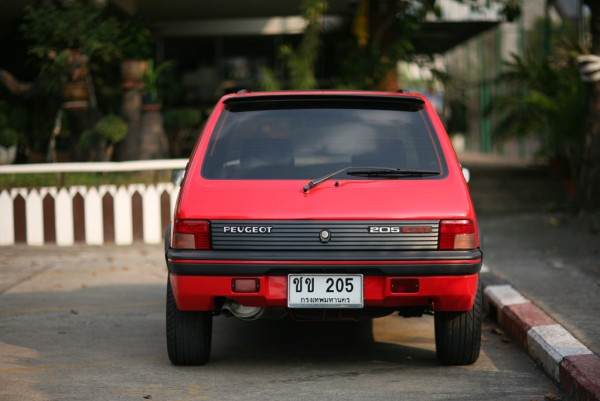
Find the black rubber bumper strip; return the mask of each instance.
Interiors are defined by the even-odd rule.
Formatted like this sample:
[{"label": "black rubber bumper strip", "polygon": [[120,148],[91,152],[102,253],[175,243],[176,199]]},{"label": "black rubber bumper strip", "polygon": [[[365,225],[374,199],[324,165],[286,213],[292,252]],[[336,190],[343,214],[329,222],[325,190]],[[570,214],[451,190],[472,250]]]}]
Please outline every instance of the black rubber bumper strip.
[{"label": "black rubber bumper strip", "polygon": [[325,253],[313,252],[239,252],[191,251],[182,251],[168,250],[166,256],[169,272],[178,275],[206,275],[210,276],[231,275],[286,275],[290,273],[346,273],[350,272],[374,275],[420,276],[465,275],[479,273],[482,263],[482,255],[479,250],[469,251],[421,251],[399,252],[329,252]]}]

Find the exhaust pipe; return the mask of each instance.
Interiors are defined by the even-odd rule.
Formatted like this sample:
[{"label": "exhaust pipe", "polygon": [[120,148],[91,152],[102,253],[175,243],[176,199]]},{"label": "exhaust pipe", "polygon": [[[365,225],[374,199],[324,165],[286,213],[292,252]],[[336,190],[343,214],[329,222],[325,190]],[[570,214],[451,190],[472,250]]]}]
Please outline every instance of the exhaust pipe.
[{"label": "exhaust pipe", "polygon": [[225,314],[229,314],[235,317],[246,321],[250,321],[258,319],[264,314],[265,308],[259,307],[250,306],[246,306],[242,305],[235,301],[229,299],[222,305],[222,310]]}]

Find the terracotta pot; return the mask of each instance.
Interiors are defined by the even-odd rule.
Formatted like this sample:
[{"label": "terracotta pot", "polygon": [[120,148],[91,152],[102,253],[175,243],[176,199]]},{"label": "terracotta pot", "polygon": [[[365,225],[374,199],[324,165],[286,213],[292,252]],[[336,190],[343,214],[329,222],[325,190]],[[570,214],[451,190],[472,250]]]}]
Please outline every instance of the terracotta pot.
[{"label": "terracotta pot", "polygon": [[85,81],[75,81],[73,82],[64,83],[61,88],[61,93],[64,101],[87,101],[89,96],[87,82]]},{"label": "terracotta pot", "polygon": [[134,89],[132,88],[141,89],[144,87],[143,78],[144,74],[147,69],[148,65],[148,60],[124,60],[121,64],[121,72],[122,84],[123,88],[128,89]]},{"label": "terracotta pot", "polygon": [[162,108],[162,104],[158,103],[151,103],[147,104],[143,104],[142,109],[143,111],[148,112],[156,112],[161,110]]}]

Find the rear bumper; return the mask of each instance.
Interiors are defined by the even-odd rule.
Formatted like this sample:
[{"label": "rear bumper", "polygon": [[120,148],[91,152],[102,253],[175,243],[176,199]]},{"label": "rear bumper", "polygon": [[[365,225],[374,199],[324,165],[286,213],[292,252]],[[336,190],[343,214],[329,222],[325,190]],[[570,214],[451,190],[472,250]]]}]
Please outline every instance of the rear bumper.
[{"label": "rear bumper", "polygon": [[440,276],[467,275],[479,273],[482,263],[482,254],[480,250],[460,251],[408,251],[396,252],[388,251],[372,252],[341,251],[331,252],[283,252],[239,251],[235,252],[201,251],[183,251],[168,249],[166,253],[167,266],[171,274],[182,275],[220,276],[227,275],[286,275],[290,273],[329,273],[352,272],[370,275],[419,276]]},{"label": "rear bumper", "polygon": [[[403,276],[364,276],[363,290],[364,302],[365,307],[383,307],[428,306],[437,311],[466,311],[472,308],[478,284],[478,274],[456,276],[434,276],[416,277],[419,281],[419,290],[415,293],[391,293],[391,280]],[[260,290],[255,293],[233,293],[232,288],[232,279],[237,276],[180,276],[171,274],[170,279],[179,310],[198,311],[207,311],[215,309],[215,298],[222,297],[232,299],[243,305],[265,307],[287,307],[287,276],[254,276],[260,281]]]},{"label": "rear bumper", "polygon": [[[466,251],[363,252],[248,252],[176,251],[168,248],[166,255],[171,283],[179,310],[198,311],[215,310],[215,298],[228,298],[247,306],[270,307],[287,307],[287,275],[291,273],[359,273],[364,275],[364,307],[384,307],[429,306],[435,311],[466,311],[472,308],[476,294],[482,261],[481,250]],[[419,290],[415,293],[392,293],[391,288],[391,279],[408,277],[419,279]],[[260,290],[254,293],[234,293],[232,289],[232,278],[253,277],[260,281]]]}]

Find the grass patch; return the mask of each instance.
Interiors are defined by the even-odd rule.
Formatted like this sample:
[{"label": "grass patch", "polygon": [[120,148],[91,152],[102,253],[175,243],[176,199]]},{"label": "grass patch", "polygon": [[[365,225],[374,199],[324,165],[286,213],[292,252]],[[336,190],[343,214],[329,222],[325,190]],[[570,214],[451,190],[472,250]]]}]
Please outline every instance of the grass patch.
[{"label": "grass patch", "polygon": [[80,185],[85,186],[115,185],[142,184],[148,184],[171,181],[171,171],[167,170],[165,171],[125,172],[115,172],[105,173],[101,172],[69,173],[36,173],[14,174],[0,174],[0,189],[46,187],[60,187]]}]

